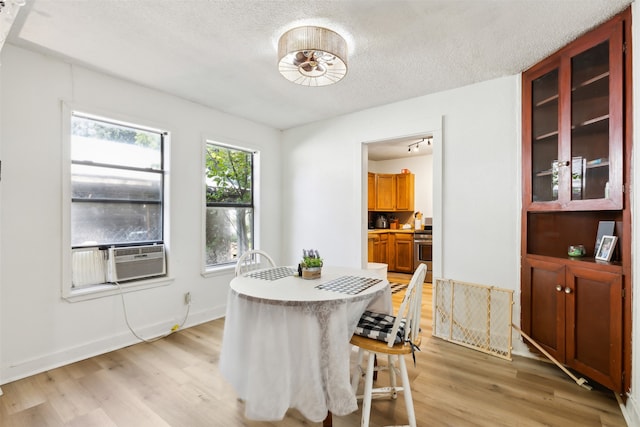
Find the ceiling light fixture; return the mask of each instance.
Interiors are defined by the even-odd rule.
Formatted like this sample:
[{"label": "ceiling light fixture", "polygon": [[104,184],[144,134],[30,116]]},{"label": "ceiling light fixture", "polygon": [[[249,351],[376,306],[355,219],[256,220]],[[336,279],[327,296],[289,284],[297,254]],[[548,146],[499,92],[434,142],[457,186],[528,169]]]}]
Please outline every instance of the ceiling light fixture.
[{"label": "ceiling light fixture", "polygon": [[278,45],[279,71],[289,81],[305,86],[324,86],[336,83],[342,79],[347,73],[347,45],[345,40],[337,33],[324,27],[304,26],[291,29],[280,37]]},{"label": "ceiling light fixture", "polygon": [[419,150],[419,144],[424,142],[426,141],[428,145],[432,145],[431,144],[432,137],[427,137],[429,138],[423,138],[419,141],[412,143],[408,145],[408,152],[418,152]]}]

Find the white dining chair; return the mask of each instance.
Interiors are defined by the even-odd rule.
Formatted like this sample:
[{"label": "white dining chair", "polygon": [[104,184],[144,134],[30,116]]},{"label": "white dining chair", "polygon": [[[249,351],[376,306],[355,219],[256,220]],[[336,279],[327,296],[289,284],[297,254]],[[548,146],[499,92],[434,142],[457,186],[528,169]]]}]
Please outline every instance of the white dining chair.
[{"label": "white dining chair", "polygon": [[[421,264],[414,273],[406,290],[396,316],[378,315],[366,311],[359,323],[358,327],[350,342],[359,348],[357,363],[352,379],[352,386],[355,393],[363,373],[362,365],[364,352],[368,351],[368,361],[364,376],[364,387],[361,426],[365,427],[369,426],[371,406],[373,397],[395,399],[398,392],[403,392],[410,427],[416,427],[416,421],[409,380],[404,356],[411,353],[415,357],[414,352],[421,342],[420,328],[423,282],[427,272],[427,265]],[[389,370],[390,387],[378,388],[373,388],[374,371]],[[376,355],[387,355],[387,366],[377,366],[373,363]],[[402,383],[402,387],[397,387],[396,378],[399,373]],[[397,367],[394,363],[394,356],[397,361]],[[377,317],[384,318],[376,321]]]},{"label": "white dining chair", "polygon": [[235,270],[235,276],[238,276],[253,270],[270,267],[275,267],[276,265],[273,259],[265,251],[254,249],[244,252],[238,259]]}]

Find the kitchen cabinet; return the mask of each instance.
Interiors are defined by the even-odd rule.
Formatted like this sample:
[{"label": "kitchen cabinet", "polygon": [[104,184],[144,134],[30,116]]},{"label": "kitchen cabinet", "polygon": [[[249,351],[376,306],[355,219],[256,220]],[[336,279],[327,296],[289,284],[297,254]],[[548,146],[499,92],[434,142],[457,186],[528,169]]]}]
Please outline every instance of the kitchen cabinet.
[{"label": "kitchen cabinet", "polygon": [[[630,114],[631,79],[630,58],[623,53],[630,48],[630,9],[581,37],[522,74],[522,159],[523,163],[521,321],[522,329],[555,358],[580,373],[621,394],[630,389],[631,301],[624,295],[631,295],[631,216],[628,192],[623,191],[630,180],[631,127]],[[597,226],[602,221],[614,221],[619,244],[611,262],[595,261]],[[585,245],[586,256],[573,258],[567,255],[568,245]]]},{"label": "kitchen cabinet", "polygon": [[408,273],[409,274],[413,273],[413,233],[397,233],[389,232],[389,258],[388,267],[389,271]]},{"label": "kitchen cabinet", "polygon": [[395,209],[398,211],[414,211],[415,181],[415,175],[410,173],[406,174],[400,174],[396,175],[396,204]]},{"label": "kitchen cabinet", "polygon": [[528,258],[523,264],[522,310],[531,314],[523,318],[522,329],[527,331],[530,336],[556,359],[603,385],[618,391],[622,386],[622,314],[623,310],[622,285],[622,273],[612,266],[611,271],[571,264]]},{"label": "kitchen cabinet", "polygon": [[372,262],[388,264],[388,247],[389,237],[388,233],[368,233],[368,262]]},{"label": "kitchen cabinet", "polygon": [[396,174],[376,174],[376,211],[394,211],[396,204]]},{"label": "kitchen cabinet", "polygon": [[[368,173],[368,190],[369,194],[368,201],[369,210],[385,212],[402,211],[414,211],[415,174],[376,174]],[[372,192],[372,181],[375,180],[374,190]],[[374,193],[374,197],[370,196]],[[371,206],[375,206],[372,210]]]},{"label": "kitchen cabinet", "polygon": [[368,211],[372,211],[376,209],[376,177],[374,173],[368,172],[368,179],[367,183],[368,193]]},{"label": "kitchen cabinet", "polygon": [[368,233],[368,262],[376,262],[388,264],[388,271],[413,274],[413,233],[409,232],[402,232],[384,231],[382,232],[372,232]]},{"label": "kitchen cabinet", "polygon": [[380,235],[380,240],[379,245],[377,249],[376,255],[376,262],[381,263],[388,264],[388,247],[389,235],[386,233]]}]

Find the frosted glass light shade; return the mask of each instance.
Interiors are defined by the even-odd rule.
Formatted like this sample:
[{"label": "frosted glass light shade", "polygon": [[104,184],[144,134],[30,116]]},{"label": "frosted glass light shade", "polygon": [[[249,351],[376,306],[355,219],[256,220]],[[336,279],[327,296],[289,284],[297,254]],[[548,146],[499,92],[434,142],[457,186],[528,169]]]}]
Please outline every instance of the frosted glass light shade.
[{"label": "frosted glass light shade", "polygon": [[308,86],[326,86],[340,81],[347,74],[347,47],[346,42],[337,32],[321,27],[305,26],[291,29],[281,36],[278,46],[279,71],[285,78],[297,84]]}]

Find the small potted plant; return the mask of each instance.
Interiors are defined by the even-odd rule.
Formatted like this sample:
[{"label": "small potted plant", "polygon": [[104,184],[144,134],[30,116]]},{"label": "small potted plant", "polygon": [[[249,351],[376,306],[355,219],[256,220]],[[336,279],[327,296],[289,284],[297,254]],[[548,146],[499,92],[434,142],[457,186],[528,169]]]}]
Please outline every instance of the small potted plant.
[{"label": "small potted plant", "polygon": [[315,279],[320,278],[323,262],[318,251],[313,249],[308,249],[310,250],[303,249],[303,256],[302,260],[299,265],[300,273],[301,277],[305,279]]}]

